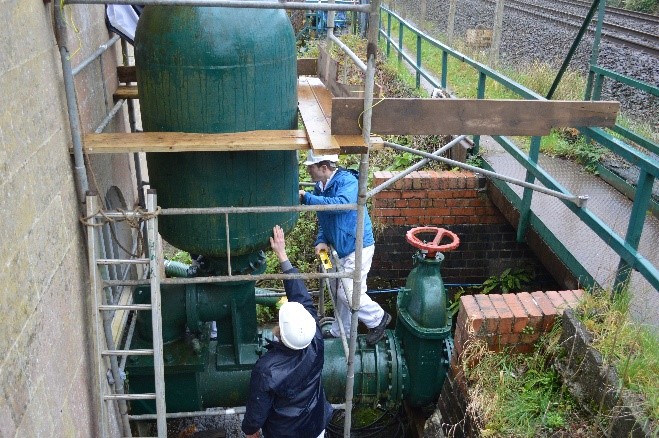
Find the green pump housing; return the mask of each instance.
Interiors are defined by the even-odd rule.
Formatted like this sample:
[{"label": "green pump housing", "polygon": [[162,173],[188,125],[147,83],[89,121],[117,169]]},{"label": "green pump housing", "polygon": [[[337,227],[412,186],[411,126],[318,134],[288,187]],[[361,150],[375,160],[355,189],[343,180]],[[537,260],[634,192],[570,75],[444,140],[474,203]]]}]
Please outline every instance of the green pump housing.
[{"label": "green pump housing", "polygon": [[[214,133],[295,129],[297,125],[296,45],[293,30],[284,11],[278,10],[177,6],[147,6],[140,17],[135,40],[136,65],[143,126],[146,131]],[[256,307],[259,292],[254,281],[161,286],[166,397],[167,412],[190,412],[212,407],[244,406],[248,396],[250,374],[272,333],[257,326]],[[355,362],[354,402],[363,404],[396,406],[406,400],[417,406],[435,401],[445,374],[443,364],[448,363],[450,320],[447,315],[444,290],[439,271],[439,262],[420,259],[398,301],[399,313],[396,331],[388,330],[377,345],[368,347],[362,334],[358,338]],[[293,205],[298,203],[298,163],[296,151],[262,151],[242,152],[149,153],[147,157],[150,185],[158,192],[158,204],[164,208]],[[273,225],[281,225],[288,232],[298,219],[296,213],[230,214],[228,239],[224,215],[159,216],[159,232],[173,246],[207,258],[206,274],[224,275],[230,250],[232,273],[261,273],[265,268],[263,251],[268,245]],[[348,365],[340,339],[326,339],[323,382],[330,402],[343,403]],[[154,393],[154,373],[152,356],[130,356],[127,363],[128,389],[131,393]],[[151,347],[151,320],[148,312],[139,312],[131,349]],[[131,401],[133,414],[156,412],[154,401]],[[149,303],[150,287],[135,288],[134,302]],[[169,275],[185,276],[192,272],[186,266],[170,266]],[[217,321],[217,339],[210,339],[210,321]]]}]

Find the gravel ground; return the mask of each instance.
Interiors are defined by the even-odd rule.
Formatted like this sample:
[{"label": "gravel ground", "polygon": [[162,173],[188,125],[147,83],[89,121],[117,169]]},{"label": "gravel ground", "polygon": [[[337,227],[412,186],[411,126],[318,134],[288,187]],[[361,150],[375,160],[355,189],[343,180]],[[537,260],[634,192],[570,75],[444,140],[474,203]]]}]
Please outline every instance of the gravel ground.
[{"label": "gravel ground", "polygon": [[[555,66],[557,72],[578,31],[573,28],[564,27],[555,22],[543,21],[506,7],[503,22],[503,29],[500,59],[503,64],[512,65],[531,64],[535,62],[545,62]],[[659,59],[637,50],[625,47],[603,40],[600,47],[599,65],[603,67],[655,86],[659,85]],[[625,85],[605,79],[602,98],[621,101],[622,112],[631,117],[645,121],[659,130],[659,99],[646,93],[636,92]],[[421,17],[420,4],[419,0],[397,0],[390,2],[393,9],[398,12],[407,11],[407,18],[419,24],[424,23],[428,26],[432,34],[446,33],[449,2],[445,0],[427,0],[426,17]],[[457,5],[455,28],[455,35],[464,39],[467,29],[479,27],[491,28],[494,15],[494,4],[483,0],[461,0]],[[577,50],[570,64],[570,68],[586,73],[588,68],[592,45],[592,36],[587,34]],[[552,2],[536,0],[535,3],[544,3],[549,6]]]}]

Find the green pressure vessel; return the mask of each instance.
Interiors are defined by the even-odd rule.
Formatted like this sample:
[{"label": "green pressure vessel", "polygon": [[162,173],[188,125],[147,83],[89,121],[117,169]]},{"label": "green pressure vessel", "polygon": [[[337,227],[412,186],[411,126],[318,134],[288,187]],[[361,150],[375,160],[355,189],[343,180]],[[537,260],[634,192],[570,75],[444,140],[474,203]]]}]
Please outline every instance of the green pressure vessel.
[{"label": "green pressure vessel", "polygon": [[[295,36],[284,10],[175,6],[147,6],[140,17],[135,40],[135,57],[143,131],[203,133],[224,133],[260,130],[289,130],[297,127],[297,85]],[[298,204],[298,168],[296,151],[149,153],[147,157],[150,186],[157,190],[159,206],[166,208],[270,206]],[[160,216],[159,231],[166,240],[178,248],[212,257],[227,257],[227,234],[224,215]],[[288,232],[295,223],[298,213],[229,214],[229,234],[231,256],[248,255],[266,247],[274,225],[279,224]]]}]

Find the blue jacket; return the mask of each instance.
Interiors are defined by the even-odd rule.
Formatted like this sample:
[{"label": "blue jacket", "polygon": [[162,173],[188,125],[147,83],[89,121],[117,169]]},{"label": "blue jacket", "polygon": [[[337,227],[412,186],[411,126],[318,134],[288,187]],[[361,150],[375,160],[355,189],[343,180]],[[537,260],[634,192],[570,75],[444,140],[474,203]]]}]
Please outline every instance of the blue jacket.
[{"label": "blue jacket", "polygon": [[[339,257],[342,258],[356,251],[357,210],[343,210],[341,211],[318,211],[319,231],[315,244],[324,243],[332,245],[336,250]],[[304,197],[304,204],[311,205],[349,204],[357,203],[358,191],[358,180],[354,173],[343,168],[339,168],[322,193],[320,189],[320,182],[316,183],[313,193],[307,192]],[[364,229],[363,247],[374,245],[374,241],[371,220],[366,210]]]},{"label": "blue jacket", "polygon": [[[246,411],[241,430],[248,435],[262,429],[265,438],[291,437],[300,438],[315,438],[325,429],[332,415],[332,406],[327,402],[321,378],[324,361],[324,343],[320,328],[317,324],[316,333],[309,346],[301,350],[290,349],[280,342],[272,342],[267,346],[268,350],[257,362],[251,374],[249,398],[246,407]],[[302,280],[285,280],[284,284],[288,300],[300,303],[317,319],[312,300]],[[284,273],[297,273],[297,269],[291,267]]]}]

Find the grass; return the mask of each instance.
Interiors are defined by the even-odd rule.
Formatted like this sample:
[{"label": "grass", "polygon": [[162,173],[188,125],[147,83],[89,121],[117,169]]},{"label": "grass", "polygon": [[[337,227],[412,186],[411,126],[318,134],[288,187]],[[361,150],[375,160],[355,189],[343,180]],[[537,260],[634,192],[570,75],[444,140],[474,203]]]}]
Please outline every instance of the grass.
[{"label": "grass", "polygon": [[629,317],[629,304],[630,296],[626,293],[620,294],[611,300],[609,293],[586,294],[585,298],[578,310],[578,317],[593,336],[592,346],[600,352],[606,362],[616,367],[625,388],[641,395],[644,401],[643,408],[646,414],[655,421],[659,421],[659,386],[656,382],[659,375],[659,340],[656,333],[648,327],[632,322]]},{"label": "grass", "polygon": [[483,343],[467,343],[463,358],[463,364],[475,363],[475,366],[463,365],[468,383],[469,402],[467,410],[477,422],[482,437],[537,437],[562,436],[560,432],[570,431],[576,423],[580,428],[595,429],[588,422],[570,395],[564,391],[558,373],[551,365],[551,360],[559,351],[560,325],[554,330],[540,339],[536,344],[536,351],[529,355],[514,355],[506,351],[500,352],[489,351]]}]

